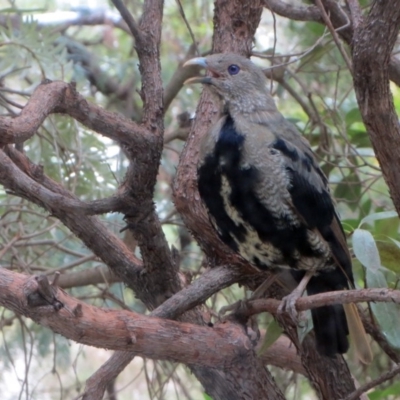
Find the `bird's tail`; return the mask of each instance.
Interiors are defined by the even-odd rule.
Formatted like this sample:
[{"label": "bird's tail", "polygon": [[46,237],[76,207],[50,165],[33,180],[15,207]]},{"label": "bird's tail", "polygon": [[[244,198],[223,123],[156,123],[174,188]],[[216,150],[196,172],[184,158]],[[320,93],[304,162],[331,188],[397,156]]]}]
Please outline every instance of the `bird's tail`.
[{"label": "bird's tail", "polygon": [[[349,345],[347,337],[349,331],[345,312],[343,306],[339,304],[336,305],[319,307],[311,310],[317,346],[319,352],[327,356],[332,357],[337,353],[342,354],[348,351]],[[309,295],[327,292],[334,289],[327,287],[326,281],[317,275],[312,278],[311,279],[307,286],[307,291]]]},{"label": "bird's tail", "polygon": [[[352,339],[355,351],[361,362],[368,364],[372,362],[372,354],[362,322],[355,304],[350,303],[342,305],[338,304],[330,306],[324,306],[311,310],[315,334],[316,338],[317,348],[322,354],[332,357],[337,353],[342,354],[348,350],[349,344],[347,337],[349,334]],[[318,275],[312,278],[307,287],[307,291],[309,295],[321,293],[335,290],[328,286],[326,278]]]}]

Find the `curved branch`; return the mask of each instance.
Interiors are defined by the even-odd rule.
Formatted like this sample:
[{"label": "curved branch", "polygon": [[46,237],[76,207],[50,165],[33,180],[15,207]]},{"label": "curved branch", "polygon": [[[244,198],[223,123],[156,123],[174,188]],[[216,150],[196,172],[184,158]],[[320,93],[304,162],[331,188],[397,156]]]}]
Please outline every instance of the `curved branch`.
[{"label": "curved branch", "polygon": [[264,6],[273,12],[281,16],[288,18],[292,20],[307,21],[324,22],[320,11],[317,6],[296,6],[283,2],[279,0],[264,0]]},{"label": "curved branch", "polygon": [[[4,152],[0,149],[0,183],[7,189],[27,199],[49,211],[68,227],[78,237],[99,257],[128,285],[135,290],[143,286],[138,282],[142,268],[142,264],[119,238],[112,233],[95,217],[91,217],[77,211],[78,208],[69,208],[68,205],[78,205],[82,203],[74,195],[55,182],[47,178],[43,174],[35,176],[35,180],[17,166]],[[46,184],[39,184],[42,178]],[[25,166],[29,171],[29,166]]]},{"label": "curved branch", "polygon": [[361,386],[350,395],[345,398],[344,400],[356,400],[364,393],[365,393],[372,388],[375,387],[392,378],[400,373],[400,366],[399,364],[395,366],[390,370],[383,374],[379,377],[369,382],[362,386]]},{"label": "curved branch", "polygon": [[98,106],[89,103],[77,92],[74,84],[69,84],[59,81],[45,81],[36,88],[25,107],[17,117],[1,117],[0,122],[0,145],[23,142],[34,135],[48,115],[55,113],[63,113],[69,115],[87,127],[122,144],[129,142],[137,153],[145,151],[153,144],[153,138],[148,130],[132,121],[118,114],[110,112]]},{"label": "curved branch", "polygon": [[128,25],[129,29],[136,41],[140,44],[143,38],[142,36],[142,32],[141,32],[137,23],[130,12],[129,11],[121,0],[112,0],[112,2],[119,12],[127,25]]},{"label": "curved branch", "polygon": [[227,323],[211,328],[187,323],[151,317],[124,310],[114,310],[98,308],[77,300],[63,291],[52,286],[53,297],[50,305],[49,300],[50,296],[42,291],[37,279],[0,268],[0,304],[18,314],[24,315],[66,337],[80,343],[102,348],[130,351],[144,357],[169,360],[197,365],[226,368],[238,357],[246,358],[246,354],[252,351],[250,340],[239,325]]},{"label": "curved branch", "polygon": [[167,300],[151,313],[151,315],[163,318],[169,318],[173,319],[198,305],[202,304],[211,296],[218,291],[246,278],[241,270],[239,269],[228,266],[221,266],[210,269],[203,274],[190,285],[183,289]]}]

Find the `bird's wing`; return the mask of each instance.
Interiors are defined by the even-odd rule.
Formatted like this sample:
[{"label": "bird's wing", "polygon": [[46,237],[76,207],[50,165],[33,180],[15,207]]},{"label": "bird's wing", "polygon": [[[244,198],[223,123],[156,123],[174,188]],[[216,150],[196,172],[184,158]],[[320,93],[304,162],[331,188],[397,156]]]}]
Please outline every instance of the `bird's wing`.
[{"label": "bird's wing", "polygon": [[[244,128],[252,131],[246,132],[246,141],[251,148],[247,153],[256,155],[252,161],[256,164],[256,168],[260,170],[260,179],[271,179],[271,166],[260,156],[266,153],[267,149],[274,149],[279,152],[282,160],[282,166],[286,171],[289,183],[286,188],[290,195],[279,197],[290,204],[291,209],[310,230],[317,231],[328,244],[331,249],[332,255],[338,265],[344,272],[348,280],[352,282],[351,260],[343,230],[336,212],[333,200],[330,193],[327,180],[319,166],[307,141],[301,137],[296,128],[279,113],[265,118],[260,117],[251,124],[247,122]],[[263,197],[264,193],[259,193],[259,198],[267,204],[271,200],[267,198],[271,193]],[[239,120],[237,125],[241,125]]]}]

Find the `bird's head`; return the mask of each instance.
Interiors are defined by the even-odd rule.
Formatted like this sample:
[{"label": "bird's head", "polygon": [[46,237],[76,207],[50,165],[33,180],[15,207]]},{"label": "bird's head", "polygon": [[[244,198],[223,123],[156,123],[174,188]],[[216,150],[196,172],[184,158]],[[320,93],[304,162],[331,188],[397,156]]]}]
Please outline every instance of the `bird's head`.
[{"label": "bird's head", "polygon": [[201,83],[214,89],[225,102],[228,108],[231,113],[248,113],[260,111],[275,111],[276,107],[272,98],[266,86],[266,79],[264,74],[260,68],[244,57],[230,53],[223,53],[202,57],[194,58],[186,62],[183,66],[197,65],[206,69],[210,73],[206,76],[189,78],[184,84]]}]

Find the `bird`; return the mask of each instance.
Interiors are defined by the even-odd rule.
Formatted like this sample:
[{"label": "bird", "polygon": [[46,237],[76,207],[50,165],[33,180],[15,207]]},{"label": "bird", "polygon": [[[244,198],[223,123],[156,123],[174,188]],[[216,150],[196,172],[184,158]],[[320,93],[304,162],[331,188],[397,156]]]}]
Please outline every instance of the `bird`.
[{"label": "bird", "polygon": [[[222,241],[258,270],[277,272],[288,270],[299,285],[287,298],[289,306],[295,308],[295,303],[305,290],[310,295],[354,287],[351,258],[343,229],[330,192],[327,179],[320,167],[308,141],[301,135],[297,128],[280,113],[267,87],[267,82],[263,71],[250,60],[240,55],[231,53],[220,53],[188,60],[183,66],[195,65],[206,69],[207,75],[189,78],[184,84],[200,83],[211,89],[221,104],[221,116],[204,137],[200,146],[197,179],[199,194],[206,207],[211,223]],[[363,363],[371,363],[372,355],[360,317],[354,304],[337,304],[311,309],[317,349],[321,354],[330,357],[346,353],[349,347],[348,334],[355,336],[356,352]]]}]

